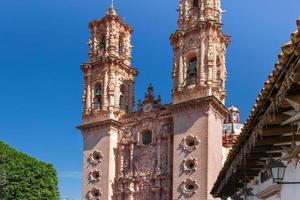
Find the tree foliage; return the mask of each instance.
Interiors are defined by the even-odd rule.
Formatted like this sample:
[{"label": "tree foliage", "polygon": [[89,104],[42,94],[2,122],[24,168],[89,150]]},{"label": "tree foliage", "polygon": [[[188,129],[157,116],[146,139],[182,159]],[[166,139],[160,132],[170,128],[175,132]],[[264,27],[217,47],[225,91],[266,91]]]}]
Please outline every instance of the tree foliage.
[{"label": "tree foliage", "polygon": [[58,182],[56,172],[52,165],[41,162],[24,154],[19,152],[0,141],[0,199],[3,200],[59,200]]}]

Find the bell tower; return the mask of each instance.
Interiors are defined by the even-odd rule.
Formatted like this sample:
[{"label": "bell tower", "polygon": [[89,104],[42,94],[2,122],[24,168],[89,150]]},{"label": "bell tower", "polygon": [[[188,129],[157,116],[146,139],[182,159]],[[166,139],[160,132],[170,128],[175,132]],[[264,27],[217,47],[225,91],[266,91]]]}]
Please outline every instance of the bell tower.
[{"label": "bell tower", "polygon": [[180,0],[178,12],[179,10],[178,28],[175,33],[171,35],[170,39],[174,54],[172,79],[173,77],[173,102],[170,108],[173,116],[174,132],[173,165],[173,199],[184,200],[184,199],[197,200],[213,200],[214,198],[210,195],[210,191],[222,167],[222,135],[223,123],[227,115],[227,110],[224,105],[226,96],[225,86],[227,74],[225,63],[226,49],[229,43],[230,38],[222,33],[222,25],[221,18],[222,12],[220,4],[220,0]]},{"label": "bell tower", "polygon": [[214,96],[223,103],[225,103],[226,92],[225,89],[226,76],[227,76],[225,59],[226,53],[226,49],[229,43],[230,38],[222,33],[222,24],[221,20],[222,10],[220,4],[220,0],[180,0],[179,7],[179,13],[178,28],[176,32],[170,36],[170,40],[173,47],[174,54],[173,73],[173,103],[178,103],[207,96]]},{"label": "bell tower", "polygon": [[100,20],[92,21],[89,25],[91,36],[89,42],[90,51],[89,52],[89,61],[81,66],[84,77],[83,112],[83,125],[79,127],[81,130],[84,140],[83,169],[83,195],[82,199],[113,199],[113,184],[115,177],[115,171],[116,167],[115,158],[115,151],[118,141],[118,132],[121,130],[122,126],[119,120],[122,115],[133,112],[134,102],[134,84],[138,71],[131,66],[131,54],[132,48],[131,41],[131,37],[133,30],[129,25],[125,24],[117,14],[115,8],[109,8],[105,17]]},{"label": "bell tower", "polygon": [[92,21],[89,25],[91,33],[91,37],[89,41],[90,52],[89,53],[89,62],[82,65],[81,68],[84,74],[85,80],[83,100],[84,110],[83,116],[85,122],[89,122],[97,118],[98,120],[113,119],[117,120],[122,114],[133,112],[134,102],[134,82],[137,75],[137,70],[131,67],[131,53],[132,49],[131,40],[132,28],[124,23],[113,8],[110,8],[104,18],[100,20]]}]

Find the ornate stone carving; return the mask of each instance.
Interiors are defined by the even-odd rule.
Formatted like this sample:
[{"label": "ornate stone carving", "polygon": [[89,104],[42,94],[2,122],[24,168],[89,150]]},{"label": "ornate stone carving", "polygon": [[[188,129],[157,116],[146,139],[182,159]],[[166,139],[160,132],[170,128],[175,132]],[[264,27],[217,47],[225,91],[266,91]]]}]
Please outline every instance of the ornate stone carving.
[{"label": "ornate stone carving", "polygon": [[87,195],[88,199],[89,200],[100,200],[101,198],[102,193],[100,189],[96,187],[93,187],[95,188],[91,188],[93,189],[89,191]]},{"label": "ornate stone carving", "polygon": [[120,135],[120,143],[124,145],[129,145],[127,144],[135,143],[136,141],[133,133],[132,130],[131,130],[127,127],[123,127],[119,133]]},{"label": "ornate stone carving", "polygon": [[97,151],[95,151],[89,155],[88,160],[89,163],[95,165],[99,164],[99,162],[100,164],[104,156],[103,155],[101,151],[95,150]]},{"label": "ornate stone carving", "polygon": [[197,136],[190,135],[185,138],[183,138],[180,144],[180,146],[183,150],[188,152],[190,153],[194,151],[194,150],[198,148],[197,147],[200,141]]},{"label": "ornate stone carving", "polygon": [[100,180],[100,179],[102,175],[101,170],[93,170],[95,171],[91,171],[89,175],[89,180],[93,183],[94,183]]},{"label": "ornate stone carving", "polygon": [[184,160],[182,164],[182,168],[183,172],[187,173],[191,173],[195,171],[196,171],[198,164],[198,163],[195,158],[191,158]]},{"label": "ornate stone carving", "polygon": [[186,181],[182,182],[182,183],[179,188],[179,189],[183,196],[188,197],[190,197],[194,195],[196,191],[199,187],[199,186],[195,180],[191,179],[187,179]]},{"label": "ornate stone carving", "polygon": [[159,138],[167,138],[171,133],[172,135],[173,130],[173,126],[172,123],[166,123],[161,126],[163,127],[161,127],[159,132],[156,136],[157,140]]},{"label": "ornate stone carving", "polygon": [[137,171],[144,174],[145,175],[151,175],[155,173],[156,166],[157,160],[157,153],[155,149],[150,147],[150,148],[139,149],[141,150],[136,154],[134,155],[134,159],[133,159],[135,164],[134,164]]}]

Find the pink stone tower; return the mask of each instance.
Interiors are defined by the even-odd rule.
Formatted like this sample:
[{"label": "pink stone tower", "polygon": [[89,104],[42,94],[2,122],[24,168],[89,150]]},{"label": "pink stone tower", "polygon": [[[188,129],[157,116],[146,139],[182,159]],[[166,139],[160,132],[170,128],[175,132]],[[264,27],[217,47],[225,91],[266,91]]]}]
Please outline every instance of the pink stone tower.
[{"label": "pink stone tower", "polygon": [[222,136],[223,124],[228,112],[224,105],[226,96],[225,86],[226,76],[225,56],[229,38],[223,34],[222,29],[220,0],[181,0],[179,4],[179,13],[178,28],[170,39],[174,52],[173,75],[173,100],[171,104],[161,105],[161,97],[154,94],[154,88],[151,84],[147,90],[144,100],[138,102],[137,111],[134,110],[134,87],[135,79],[138,74],[137,70],[131,66],[131,55],[132,47],[131,42],[132,28],[123,22],[112,7],[108,11],[105,17],[100,20],[93,21],[88,25],[91,31],[89,61],[80,66],[84,75],[83,116],[83,123],[80,127],[84,141],[83,164],[83,192],[82,199],[97,200],[178,200],[186,199],[195,200],[209,200],[213,199],[209,192],[222,166]]}]

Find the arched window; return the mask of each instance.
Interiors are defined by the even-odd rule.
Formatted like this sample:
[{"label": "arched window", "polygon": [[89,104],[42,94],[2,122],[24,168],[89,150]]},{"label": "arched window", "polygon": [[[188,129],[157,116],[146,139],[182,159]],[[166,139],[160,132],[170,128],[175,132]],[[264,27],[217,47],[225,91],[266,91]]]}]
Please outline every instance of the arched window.
[{"label": "arched window", "polygon": [[221,81],[221,61],[219,57],[217,57],[217,61],[216,65],[217,63],[216,76],[217,80]]},{"label": "arched window", "polygon": [[189,85],[196,84],[197,80],[197,59],[198,58],[194,57],[188,62],[187,71],[186,85]]},{"label": "arched window", "polygon": [[199,4],[198,0],[193,0],[193,7],[195,8],[199,8]]},{"label": "arched window", "polygon": [[102,88],[101,84],[96,84],[94,90],[94,109],[101,109],[102,103]]},{"label": "arched window", "polygon": [[120,108],[126,111],[128,110],[128,106],[126,98],[127,90],[125,85],[123,83],[120,87],[120,95],[119,104]]},{"label": "arched window", "polygon": [[106,44],[105,37],[103,36],[100,42],[99,47],[100,51],[105,51],[106,47]]},{"label": "arched window", "polygon": [[148,130],[146,131],[144,131],[142,135],[142,141],[143,145],[148,145],[152,143],[152,132]]},{"label": "arched window", "polygon": [[120,54],[124,53],[125,49],[125,47],[124,40],[122,36],[120,36],[119,43],[119,52]]}]

